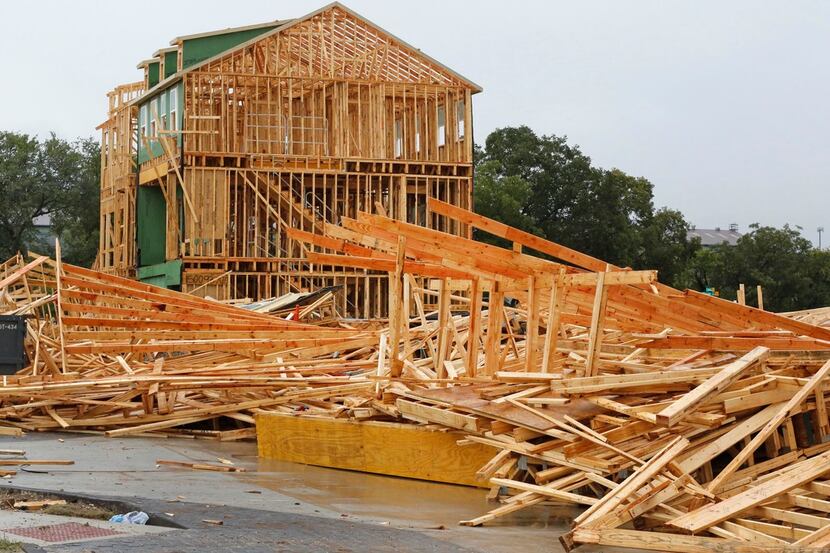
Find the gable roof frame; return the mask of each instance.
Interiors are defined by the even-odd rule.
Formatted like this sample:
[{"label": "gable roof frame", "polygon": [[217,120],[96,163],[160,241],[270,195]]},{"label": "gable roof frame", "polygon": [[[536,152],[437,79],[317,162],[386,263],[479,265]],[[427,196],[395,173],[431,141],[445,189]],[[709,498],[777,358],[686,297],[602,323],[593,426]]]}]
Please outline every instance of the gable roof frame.
[{"label": "gable roof frame", "polygon": [[168,85],[182,78],[185,74],[197,71],[206,66],[223,58],[296,26],[300,25],[329,10],[338,9],[378,32],[387,36],[391,41],[411,55],[422,59],[435,69],[448,75],[464,84],[473,94],[483,91],[482,87],[401,39],[340,3],[335,1],[308,14],[299,18],[286,20],[284,25],[279,26],[268,32],[262,34],[174,74],[158,83],[143,95],[132,102],[137,104],[143,102]]}]

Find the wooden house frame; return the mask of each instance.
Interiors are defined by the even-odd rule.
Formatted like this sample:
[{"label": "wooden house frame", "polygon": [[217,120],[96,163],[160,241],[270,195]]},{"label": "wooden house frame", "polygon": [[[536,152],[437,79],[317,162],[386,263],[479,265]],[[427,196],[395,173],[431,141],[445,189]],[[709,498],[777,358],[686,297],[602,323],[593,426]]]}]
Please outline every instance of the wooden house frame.
[{"label": "wooden house frame", "polygon": [[481,88],[337,2],[300,18],[177,38],[143,63],[144,81],[116,88],[110,95],[109,118],[102,126],[101,232],[98,268],[221,300],[258,299],[341,284],[337,307],[340,315],[363,318],[386,317],[388,274],[314,264],[307,259],[308,245],[289,236],[288,228],[318,234],[359,212],[384,213],[396,219],[467,237],[469,227],[429,211],[427,197],[470,209],[473,179],[472,97]]}]

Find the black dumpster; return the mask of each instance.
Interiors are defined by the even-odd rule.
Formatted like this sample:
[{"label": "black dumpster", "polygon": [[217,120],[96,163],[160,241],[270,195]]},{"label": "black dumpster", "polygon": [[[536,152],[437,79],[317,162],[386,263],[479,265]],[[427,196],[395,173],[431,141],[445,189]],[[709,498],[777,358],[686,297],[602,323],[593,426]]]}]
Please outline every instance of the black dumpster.
[{"label": "black dumpster", "polygon": [[24,341],[26,330],[25,318],[22,316],[4,316],[0,315],[0,375],[7,375],[14,374],[28,364],[24,345]]}]

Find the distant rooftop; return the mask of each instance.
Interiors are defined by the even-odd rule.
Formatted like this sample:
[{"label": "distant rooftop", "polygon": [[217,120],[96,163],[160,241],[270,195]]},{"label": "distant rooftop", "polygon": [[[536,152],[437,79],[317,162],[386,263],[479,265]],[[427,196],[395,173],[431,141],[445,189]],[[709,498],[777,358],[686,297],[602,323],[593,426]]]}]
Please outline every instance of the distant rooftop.
[{"label": "distant rooftop", "polygon": [[709,247],[719,245],[725,243],[731,246],[735,246],[738,240],[742,235],[737,229],[737,225],[730,225],[729,229],[714,228],[716,229],[709,229],[693,228],[688,231],[687,238],[690,240],[696,237],[701,239],[701,245]]},{"label": "distant rooftop", "polygon": [[49,227],[51,224],[51,214],[44,214],[34,218],[33,221],[34,226],[39,227]]}]

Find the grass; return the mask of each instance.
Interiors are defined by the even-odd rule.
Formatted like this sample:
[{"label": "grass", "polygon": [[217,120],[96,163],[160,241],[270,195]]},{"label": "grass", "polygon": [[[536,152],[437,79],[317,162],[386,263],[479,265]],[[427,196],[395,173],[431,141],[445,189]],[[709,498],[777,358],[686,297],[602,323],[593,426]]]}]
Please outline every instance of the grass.
[{"label": "grass", "polygon": [[[65,505],[52,505],[32,512],[63,516],[102,520],[107,520],[117,513],[94,504],[80,500],[76,501],[69,499]],[[0,509],[9,510],[14,510],[13,504],[17,501],[34,501],[46,499],[57,499],[57,497],[46,494],[17,490],[10,490],[0,490]],[[0,543],[0,553],[18,550],[12,549],[5,549]]]},{"label": "grass", "polygon": [[[108,520],[116,513],[91,504],[79,503],[68,503],[65,505],[53,505],[43,508],[40,512],[47,514],[53,515],[77,517],[91,519]],[[0,552],[4,551],[0,548]]]},{"label": "grass", "polygon": [[4,538],[0,538],[0,553],[20,553],[23,551],[21,547],[19,542],[10,541]]}]

